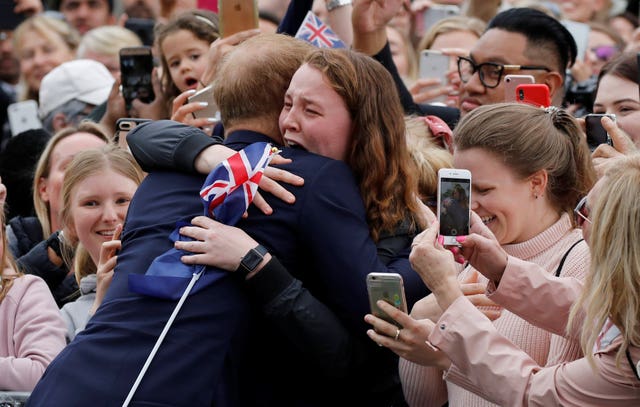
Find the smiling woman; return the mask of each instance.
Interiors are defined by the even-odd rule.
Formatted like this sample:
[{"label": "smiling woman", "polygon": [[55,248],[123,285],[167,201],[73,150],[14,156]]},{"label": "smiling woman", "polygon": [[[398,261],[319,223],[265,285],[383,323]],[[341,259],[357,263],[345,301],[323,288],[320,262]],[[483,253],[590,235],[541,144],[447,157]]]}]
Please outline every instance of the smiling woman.
[{"label": "smiling woman", "polygon": [[73,260],[73,268],[82,296],[75,301],[67,304],[61,310],[68,327],[67,338],[72,340],[77,332],[83,329],[88,319],[99,305],[109,284],[115,262],[115,251],[119,246],[119,234],[131,199],[143,177],[142,172],[129,153],[117,147],[109,146],[104,148],[84,151],[76,155],[67,169],[62,190],[62,201],[61,219],[64,225],[65,242],[77,246]]},{"label": "smiling woman", "polygon": [[[537,264],[551,274],[582,279],[589,267],[588,247],[583,240],[570,250],[581,238],[581,232],[576,227],[571,211],[594,183],[595,177],[588,149],[577,123],[568,113],[556,108],[541,109],[523,104],[495,104],[480,107],[474,110],[459,123],[454,132],[454,167],[471,170],[472,176],[472,196],[471,207],[494,234],[502,247],[509,255]],[[540,364],[573,360],[580,356],[578,343],[549,333],[533,326],[509,311],[503,310],[494,323],[496,329]],[[442,381],[442,372],[433,367],[426,367],[401,359],[401,373],[406,397],[410,404],[423,405],[441,405],[448,399],[450,406],[485,405],[489,403],[453,384]],[[435,322],[442,311],[433,308],[434,303],[425,299],[416,304],[411,312],[414,318],[429,317]],[[468,265],[457,278],[463,283],[476,274],[476,270]],[[486,286],[489,280],[480,275],[477,282]],[[566,260],[561,266],[561,259],[568,253]]]}]

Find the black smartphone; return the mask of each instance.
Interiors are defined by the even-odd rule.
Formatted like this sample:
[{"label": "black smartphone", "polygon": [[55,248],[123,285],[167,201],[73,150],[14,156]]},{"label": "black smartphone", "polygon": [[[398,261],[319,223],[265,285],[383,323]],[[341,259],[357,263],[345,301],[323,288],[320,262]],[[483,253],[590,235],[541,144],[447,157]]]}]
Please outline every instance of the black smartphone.
[{"label": "black smartphone", "polygon": [[152,83],[153,57],[151,47],[145,46],[139,47],[130,47],[122,48],[119,53],[120,59],[122,89],[122,93],[125,100],[127,110],[131,109],[131,103],[135,98],[145,103],[151,103],[155,98]]},{"label": "black smartphone", "polygon": [[121,118],[116,121],[116,131],[114,135],[114,142],[124,148],[128,148],[126,141],[126,137],[128,133],[140,124],[145,123],[151,121],[150,119],[132,118]]},{"label": "black smartphone", "polygon": [[601,124],[601,120],[604,115],[614,121],[616,120],[616,116],[612,114],[587,114],[585,118],[586,136],[588,145],[590,150],[593,151],[601,144],[613,145],[611,138]]},{"label": "black smartphone", "polygon": [[128,18],[125,23],[124,27],[134,32],[140,39],[145,46],[152,46],[154,39],[154,33],[155,21],[151,19],[141,18]]},{"label": "black smartphone", "polygon": [[25,15],[16,13],[13,11],[16,6],[16,0],[0,0],[0,31],[6,30],[7,31],[12,31],[25,19]]}]

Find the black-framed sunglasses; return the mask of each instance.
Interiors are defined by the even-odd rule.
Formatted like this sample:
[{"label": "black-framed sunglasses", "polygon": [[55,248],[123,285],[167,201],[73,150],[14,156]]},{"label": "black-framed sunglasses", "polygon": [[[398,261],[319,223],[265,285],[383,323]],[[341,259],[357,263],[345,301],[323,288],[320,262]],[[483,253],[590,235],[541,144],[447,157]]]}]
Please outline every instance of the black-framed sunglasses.
[{"label": "black-framed sunglasses", "polygon": [[513,65],[488,62],[476,64],[470,58],[462,57],[458,57],[457,63],[459,76],[462,82],[466,84],[477,71],[481,82],[486,88],[494,88],[498,86],[505,70],[511,71],[524,70],[543,70],[549,72],[552,70],[544,66],[532,65]]},{"label": "black-framed sunglasses", "polygon": [[590,212],[589,208],[587,204],[587,196],[584,196],[578,203],[574,209],[575,220],[577,225],[581,228],[585,222],[591,223],[591,220],[589,218]]}]

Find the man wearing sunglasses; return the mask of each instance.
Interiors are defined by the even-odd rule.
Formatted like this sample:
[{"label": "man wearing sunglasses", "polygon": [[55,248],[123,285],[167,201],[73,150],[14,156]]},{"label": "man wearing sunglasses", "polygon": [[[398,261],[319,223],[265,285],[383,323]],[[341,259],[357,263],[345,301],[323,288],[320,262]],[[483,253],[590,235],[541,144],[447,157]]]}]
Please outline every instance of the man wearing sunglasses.
[{"label": "man wearing sunglasses", "polygon": [[461,117],[479,106],[505,101],[504,88],[504,76],[508,74],[523,74],[532,75],[537,83],[546,84],[549,88],[553,105],[561,106],[564,94],[565,72],[575,61],[577,50],[576,44],[569,32],[560,22],[540,11],[528,8],[513,8],[499,13],[490,21],[486,30],[471,50],[469,57],[458,57],[458,69],[462,83],[459,105]]}]

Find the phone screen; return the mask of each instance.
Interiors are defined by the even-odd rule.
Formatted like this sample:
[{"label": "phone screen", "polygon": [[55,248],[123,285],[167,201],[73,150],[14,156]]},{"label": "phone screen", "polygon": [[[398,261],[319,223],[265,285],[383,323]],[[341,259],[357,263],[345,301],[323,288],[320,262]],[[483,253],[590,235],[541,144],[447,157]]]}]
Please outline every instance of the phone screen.
[{"label": "phone screen", "polygon": [[607,144],[612,145],[611,140],[608,134],[604,128],[601,123],[601,119],[603,116],[607,116],[615,120],[615,115],[595,114],[588,114],[585,118],[585,122],[587,142],[591,151],[593,151],[601,144]]},{"label": "phone screen", "polygon": [[150,47],[133,47],[120,49],[120,58],[122,85],[122,92],[127,106],[127,110],[130,109],[131,101],[136,98],[145,103],[151,103],[155,98],[152,83],[153,58]]},{"label": "phone screen", "polygon": [[400,327],[398,323],[389,316],[376,305],[377,301],[382,300],[405,312],[407,311],[402,275],[395,273],[369,273],[367,276],[367,287],[370,305],[372,314],[376,316]]},{"label": "phone screen", "polygon": [[470,213],[470,192],[471,182],[470,178],[451,178],[444,176],[440,178],[439,187],[439,200],[440,204],[438,210],[440,229],[439,234],[445,237],[445,244],[455,244],[455,237],[469,235]]}]

